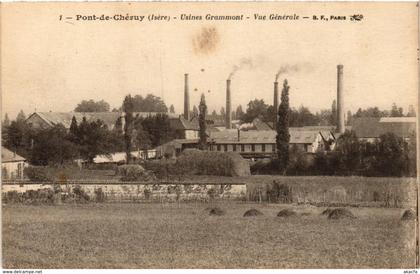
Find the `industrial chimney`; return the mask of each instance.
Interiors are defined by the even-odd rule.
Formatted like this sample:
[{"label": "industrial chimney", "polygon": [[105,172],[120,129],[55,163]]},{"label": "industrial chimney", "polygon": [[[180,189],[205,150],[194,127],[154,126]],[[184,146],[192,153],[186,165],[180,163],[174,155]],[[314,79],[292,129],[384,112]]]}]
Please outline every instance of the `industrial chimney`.
[{"label": "industrial chimney", "polygon": [[274,100],[273,104],[275,115],[274,114],[273,129],[275,130],[277,129],[278,113],[278,83],[276,80],[274,83]]},{"label": "industrial chimney", "polygon": [[337,131],[340,133],[344,133],[345,129],[344,107],[343,92],[343,65],[338,65],[337,68]]},{"label": "industrial chimney", "polygon": [[190,116],[189,95],[188,76],[188,74],[185,74],[184,77],[185,77],[184,90],[184,119],[189,120],[190,120]]},{"label": "industrial chimney", "polygon": [[231,93],[230,88],[231,80],[229,79],[227,80],[226,93],[226,117],[225,121],[226,123],[226,129],[231,129],[231,114],[232,116],[231,109]]}]

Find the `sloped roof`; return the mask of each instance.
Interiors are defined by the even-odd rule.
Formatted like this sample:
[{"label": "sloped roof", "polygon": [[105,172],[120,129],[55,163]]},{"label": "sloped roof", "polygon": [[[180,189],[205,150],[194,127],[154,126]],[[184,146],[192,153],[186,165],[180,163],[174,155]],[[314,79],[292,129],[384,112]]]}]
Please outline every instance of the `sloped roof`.
[{"label": "sloped roof", "polygon": [[17,162],[26,161],[26,159],[19,155],[3,147],[2,148],[1,155],[1,159],[2,163],[11,162]]},{"label": "sloped roof", "polygon": [[258,118],[255,118],[252,123],[253,123],[253,124],[256,129],[257,130],[261,131],[272,130],[272,129],[269,125]]},{"label": "sloped roof", "polygon": [[[276,131],[272,130],[259,131],[255,130],[244,131],[240,131],[238,136],[238,130],[225,130],[218,132],[211,132],[209,140],[216,143],[235,143],[252,144],[275,143],[277,134]],[[301,131],[289,130],[290,138],[290,144],[310,144],[316,141],[317,135],[320,133],[316,131]]]},{"label": "sloped roof", "polygon": [[380,118],[379,122],[389,122],[406,123],[416,123],[417,118],[415,117],[384,117]]},{"label": "sloped roof", "polygon": [[405,138],[409,137],[411,133],[416,132],[416,123],[412,121],[414,119],[392,119],[398,117],[386,117],[389,119],[379,118],[371,118],[364,117],[362,118],[357,118],[353,119],[352,124],[352,128],[355,132],[357,137],[362,138],[377,138],[381,135],[387,133],[393,133],[398,136]]},{"label": "sloped roof", "polygon": [[31,118],[33,115],[37,115],[43,119],[48,125],[52,126],[56,125],[61,124],[66,128],[70,128],[73,116],[75,117],[78,124],[82,122],[84,116],[88,122],[100,120],[110,128],[114,126],[117,119],[121,117],[121,113],[117,112],[94,112],[90,113],[68,112],[36,112],[29,116],[27,120]]},{"label": "sloped roof", "polygon": [[[105,123],[109,129],[113,128],[116,122],[119,117],[123,118],[125,113],[119,112],[36,112],[29,116],[27,120],[31,118],[33,115],[37,115],[43,119],[48,125],[52,126],[56,125],[61,124],[66,128],[70,128],[71,123],[73,115],[79,125],[82,121],[84,116],[88,122],[100,120]],[[168,115],[169,118],[178,118],[178,115],[170,113],[156,112],[134,112],[133,115],[135,118],[136,116],[145,118],[149,116],[153,116],[159,114],[163,114]]]}]

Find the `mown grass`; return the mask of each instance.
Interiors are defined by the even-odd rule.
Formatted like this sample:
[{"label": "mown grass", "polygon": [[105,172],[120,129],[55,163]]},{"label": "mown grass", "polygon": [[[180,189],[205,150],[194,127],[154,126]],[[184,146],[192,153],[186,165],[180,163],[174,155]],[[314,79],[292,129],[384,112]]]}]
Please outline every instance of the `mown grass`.
[{"label": "mown grass", "polygon": [[[243,204],[230,202],[216,205],[227,211],[224,216],[209,216],[206,209],[210,204],[99,204],[51,206],[3,206],[3,267],[8,268],[415,268],[415,222],[400,222],[403,209],[359,208],[350,208],[358,219],[344,220],[329,220],[320,214],[325,208],[271,204]],[[306,213],[310,215],[288,218],[280,218],[275,215],[282,209],[291,207],[299,213]],[[242,213],[251,208],[256,208],[262,212],[264,216],[244,218]]]}]

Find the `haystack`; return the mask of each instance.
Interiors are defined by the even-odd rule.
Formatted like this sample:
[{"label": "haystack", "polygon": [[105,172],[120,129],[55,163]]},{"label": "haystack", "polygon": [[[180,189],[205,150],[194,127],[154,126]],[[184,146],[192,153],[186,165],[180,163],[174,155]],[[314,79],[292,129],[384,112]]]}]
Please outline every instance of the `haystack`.
[{"label": "haystack", "polygon": [[328,208],[324,210],[321,214],[322,215],[327,215],[327,216],[334,210],[330,208]]},{"label": "haystack", "polygon": [[328,216],[328,219],[341,219],[352,218],[350,219],[356,218],[350,210],[345,208],[339,208],[332,210]]},{"label": "haystack", "polygon": [[209,215],[217,216],[221,216],[225,214],[225,211],[222,209],[218,207],[213,207],[215,208],[211,208],[209,211]]},{"label": "haystack", "polygon": [[410,209],[406,210],[405,210],[401,218],[401,220],[405,221],[414,220],[416,219],[416,214],[414,210]]},{"label": "haystack", "polygon": [[288,209],[284,209],[280,211],[277,215],[277,217],[292,217],[297,215],[297,214],[294,210]]},{"label": "haystack", "polygon": [[259,216],[263,215],[263,213],[256,209],[251,209],[247,211],[246,211],[243,216],[244,217],[248,217]]}]

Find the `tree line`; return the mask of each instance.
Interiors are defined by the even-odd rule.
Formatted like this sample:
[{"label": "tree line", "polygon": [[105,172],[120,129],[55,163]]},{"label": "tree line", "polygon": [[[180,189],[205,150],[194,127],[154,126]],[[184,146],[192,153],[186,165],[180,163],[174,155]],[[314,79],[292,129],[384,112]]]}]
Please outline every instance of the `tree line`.
[{"label": "tree line", "polygon": [[113,128],[109,128],[102,120],[89,121],[84,117],[79,124],[74,116],[73,116],[69,130],[60,124],[44,129],[33,128],[25,122],[26,117],[22,111],[15,120],[11,122],[7,116],[2,124],[2,145],[24,157],[33,165],[62,165],[77,159],[82,159],[88,162],[92,162],[96,155],[107,155],[117,152],[123,152],[127,146],[126,141],[128,141],[131,150],[143,150],[152,148],[165,143],[175,138],[175,132],[171,129],[168,115],[164,114],[150,115],[146,117],[142,117],[138,115],[133,115],[130,126],[131,132],[130,139],[126,140],[124,125],[122,117],[118,118]]},{"label": "tree line", "polygon": [[[348,176],[352,175],[367,176],[416,176],[416,137],[415,132],[406,140],[392,133],[384,133],[372,142],[365,140],[360,140],[354,131],[347,131],[337,139],[334,151],[320,152],[316,154],[308,154],[294,147],[289,144],[290,138],[289,129],[291,118],[291,113],[289,105],[289,86],[287,80],[284,80],[281,96],[281,102],[278,110],[277,133],[276,137],[277,157],[262,169],[266,171],[290,175],[343,175]],[[403,111],[394,104],[391,110],[391,115],[402,115]],[[357,115],[361,115],[364,111],[360,111]]]}]

